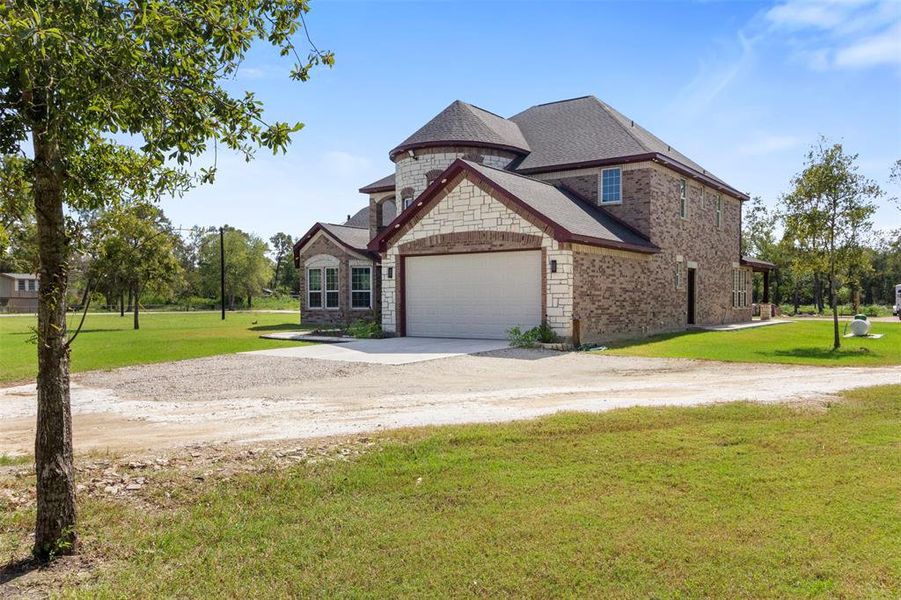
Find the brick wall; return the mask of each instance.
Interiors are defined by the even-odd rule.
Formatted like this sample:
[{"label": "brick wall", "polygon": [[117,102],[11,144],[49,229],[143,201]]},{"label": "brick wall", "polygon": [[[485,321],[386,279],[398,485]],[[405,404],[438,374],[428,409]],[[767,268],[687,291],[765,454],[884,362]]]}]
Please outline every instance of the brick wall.
[{"label": "brick wall", "polygon": [[[361,319],[377,318],[380,304],[380,275],[372,260],[349,252],[344,247],[337,244],[320,232],[305,246],[300,254],[300,272],[299,283],[301,318],[302,324],[329,325],[345,325]],[[330,257],[338,262],[339,309],[311,309],[307,307],[307,263],[317,257]],[[350,301],[350,266],[372,266],[372,309],[352,309]],[[324,287],[326,283],[323,278],[323,307],[325,303]]]},{"label": "brick wall", "polygon": [[579,319],[583,341],[599,341],[680,330],[686,326],[688,307],[688,269],[693,266],[696,274],[695,324],[719,324],[747,321],[751,319],[751,308],[733,308],[732,303],[732,270],[739,264],[740,201],[722,193],[722,217],[720,226],[715,225],[717,191],[686,178],[689,215],[684,220],[679,213],[679,174],[660,165],[649,163],[636,163],[623,170],[623,202],[621,206],[604,206],[610,212],[644,232],[661,249],[661,253],[640,259],[629,253],[575,247],[573,252],[575,268],[573,317]]},{"label": "brick wall", "polygon": [[[572,312],[572,251],[558,244],[544,229],[542,225],[508,207],[489,193],[488,187],[461,174],[448,184],[444,192],[431,200],[429,205],[422,208],[419,216],[405,225],[382,259],[383,275],[392,266],[395,272],[394,279],[382,278],[382,326],[385,331],[398,331],[398,305],[401,300],[397,286],[397,270],[400,255],[452,251],[481,251],[494,249],[533,248],[539,247],[543,250],[545,291],[543,300],[547,323],[560,335],[568,338],[571,334]],[[549,260],[557,260],[557,273],[548,273]]]}]

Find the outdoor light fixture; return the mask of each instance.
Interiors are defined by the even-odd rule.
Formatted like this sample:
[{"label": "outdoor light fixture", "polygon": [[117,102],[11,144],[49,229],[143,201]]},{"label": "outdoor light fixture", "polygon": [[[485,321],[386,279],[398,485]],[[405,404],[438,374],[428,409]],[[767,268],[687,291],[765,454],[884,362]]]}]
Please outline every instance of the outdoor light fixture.
[{"label": "outdoor light fixture", "polygon": [[556,273],[557,271],[557,261],[553,259],[550,262],[550,272],[552,273]]}]

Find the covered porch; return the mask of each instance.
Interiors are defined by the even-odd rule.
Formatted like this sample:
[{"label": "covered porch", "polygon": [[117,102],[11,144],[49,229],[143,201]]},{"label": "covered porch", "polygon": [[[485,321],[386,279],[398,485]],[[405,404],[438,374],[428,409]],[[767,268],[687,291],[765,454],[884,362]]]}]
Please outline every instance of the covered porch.
[{"label": "covered porch", "polygon": [[771,273],[775,271],[776,264],[751,257],[741,257],[741,266],[750,267],[753,273],[761,273],[763,280],[761,297],[758,302],[760,309],[760,316],[761,320],[769,320],[773,315],[773,311],[770,296],[770,285]]}]

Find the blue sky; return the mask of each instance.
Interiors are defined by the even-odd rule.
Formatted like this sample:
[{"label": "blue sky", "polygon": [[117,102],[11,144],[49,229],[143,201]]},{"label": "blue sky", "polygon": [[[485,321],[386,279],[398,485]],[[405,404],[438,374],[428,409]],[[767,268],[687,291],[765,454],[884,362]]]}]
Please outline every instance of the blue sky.
[{"label": "blue sky", "polygon": [[[356,189],[394,170],[387,151],[457,98],[507,117],[538,103],[593,93],[736,187],[774,204],[801,166],[806,149],[822,134],[859,154],[860,169],[897,197],[901,190],[888,184],[889,167],[901,154],[901,2],[860,0],[836,2],[521,2],[364,2],[313,0],[307,19],[313,41],[337,54],[334,69],[315,71],[311,82],[300,84],[286,78],[290,65],[265,46],[254,49],[237,79],[226,83],[233,91],[254,90],[266,105],[268,119],[305,122],[286,156],[260,152],[252,163],[220,151],[217,182],[163,203],[167,213],[178,226],[230,224],[266,237],[280,230],[299,238],[315,221],[339,222],[368,201]],[[878,228],[901,227],[901,211],[884,201],[875,217]]]}]

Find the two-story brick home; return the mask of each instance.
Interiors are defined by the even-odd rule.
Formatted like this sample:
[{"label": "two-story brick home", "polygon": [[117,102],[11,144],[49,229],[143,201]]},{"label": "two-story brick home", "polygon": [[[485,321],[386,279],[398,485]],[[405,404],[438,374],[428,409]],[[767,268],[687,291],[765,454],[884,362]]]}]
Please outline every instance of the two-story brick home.
[{"label": "two-story brick home", "polygon": [[[395,172],[359,190],[369,196],[369,206],[340,226],[318,223],[295,245],[295,265],[302,270],[302,319],[306,322],[339,322],[363,314],[377,315],[385,332],[413,336],[504,338],[512,326],[529,327],[546,322],[559,336],[584,342],[608,340],[678,330],[694,324],[724,324],[751,320],[752,270],[768,270],[769,265],[740,257],[741,204],[749,198],[599,99],[590,96],[535,106],[507,119],[458,100],[389,152]],[[358,276],[366,271],[372,275],[364,281]],[[359,294],[368,283],[369,295]]]}]

